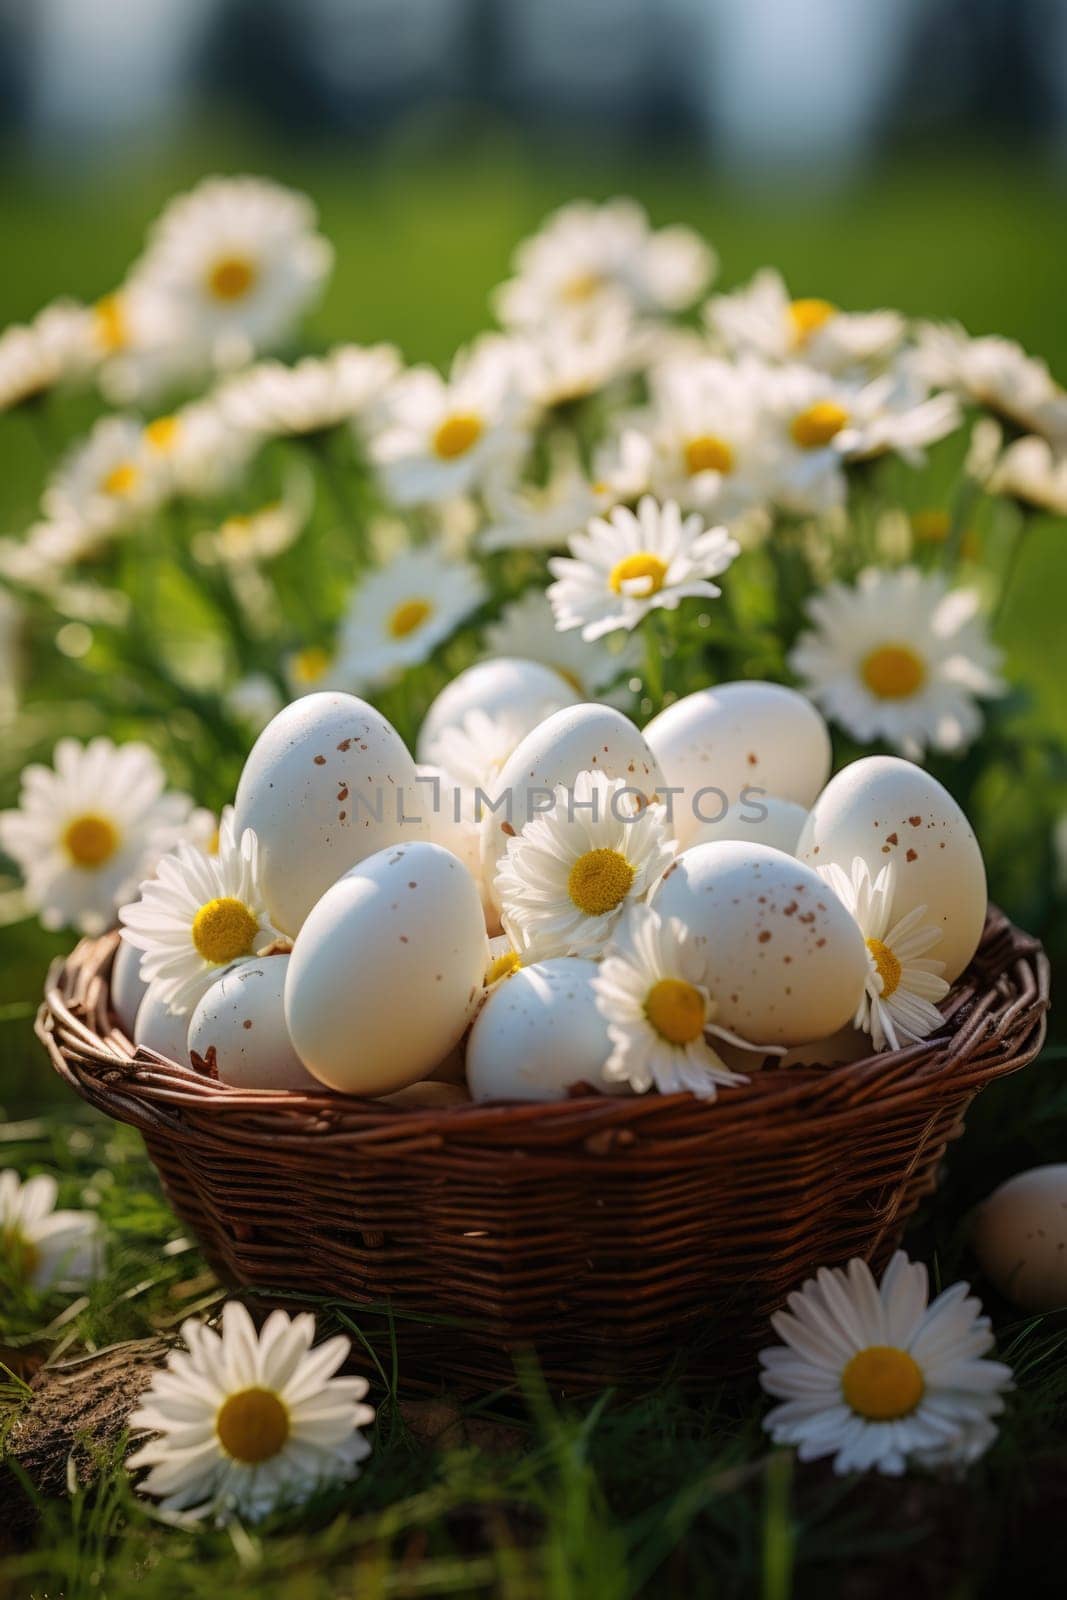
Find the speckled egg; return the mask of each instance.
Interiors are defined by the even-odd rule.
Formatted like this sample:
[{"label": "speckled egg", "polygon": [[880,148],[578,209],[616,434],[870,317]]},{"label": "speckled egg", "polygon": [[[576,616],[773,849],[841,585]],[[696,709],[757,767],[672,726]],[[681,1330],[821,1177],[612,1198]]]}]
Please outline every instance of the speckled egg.
[{"label": "speckled egg", "polygon": [[856,761],[835,775],[812,807],[797,846],[798,858],[816,868],[833,862],[850,873],[854,857],[863,858],[873,878],[888,861],[898,869],[892,912],[896,919],[923,904],[929,919],[943,929],[942,939],[930,952],[930,957],[945,963],[944,978],[951,983],[968,966],[981,938],[987,906],[986,874],[979,845],[963,811],[943,786],[921,767],[898,757],[874,756]]},{"label": "speckled egg", "polygon": [[852,1020],[870,967],[864,939],[851,915],[815,873],[782,852],[764,846],[725,841],[692,847],[669,866],[651,900],[660,915],[680,918],[705,962],[702,979],[717,1008],[716,1021],[746,1040],[769,1045],[798,1045],[830,1035]]},{"label": "speckled egg", "polygon": [[720,819],[699,824],[687,847],[723,840],[736,840],[761,844],[794,856],[799,837],[808,816],[806,808],[794,802],[770,795],[752,794],[731,806]]},{"label": "speckled egg", "polygon": [[498,657],[476,663],[457,675],[431,703],[418,734],[416,752],[419,761],[431,762],[436,740],[449,728],[460,726],[470,711],[481,711],[490,716],[504,715],[520,721],[525,714],[531,729],[544,717],[546,707],[560,707],[576,703],[579,697],[558,672],[541,663],[518,658]]},{"label": "speckled egg", "polygon": [[599,1077],[612,1049],[606,1023],[597,1008],[591,982],[598,970],[594,962],[566,957],[543,961],[520,969],[492,989],[471,1032],[467,1048],[467,1079],[474,1100],[550,1101],[564,1099],[572,1085],[583,1083],[602,1088]]},{"label": "speckled egg", "polygon": [[141,951],[122,939],[115,954],[110,976],[110,996],[112,1010],[128,1037],[133,1037],[136,1015],[149,986],[141,979],[139,970]]},{"label": "speckled egg", "polygon": [[1026,1312],[1048,1312],[1067,1306],[1067,1163],[1040,1166],[1017,1175],[998,1187],[973,1215],[972,1247],[984,1272],[1005,1297]]},{"label": "speckled egg", "polygon": [[240,962],[225,970],[203,995],[191,1015],[188,1032],[188,1048],[206,1061],[213,1050],[216,1075],[220,1082],[240,1089],[280,1089],[321,1091],[321,1086],[305,1069],[293,1047],[284,1021],[283,994],[289,958],[282,953]]},{"label": "speckled egg", "polygon": [[283,932],[294,936],[313,904],[347,869],[389,844],[426,837],[427,827],[421,817],[414,762],[397,732],[373,707],[350,694],[324,691],[302,697],[283,709],[260,734],[245,764],[236,794],[235,827],[238,834],[251,827],[257,833],[262,887],[272,922]]},{"label": "speckled egg", "polygon": [[681,791],[672,797],[673,828],[682,848],[695,841],[702,822],[718,818],[723,804],[737,806],[746,788],[756,788],[807,808],[828,778],[831,764],[831,743],[824,720],[809,700],[794,690],[774,683],[755,681],[729,683],[700,690],[670,705],[645,727],[645,736],[668,785]]},{"label": "speckled egg", "polygon": [[601,771],[613,779],[624,779],[630,787],[651,801],[664,780],[658,763],[637,727],[620,712],[603,704],[585,703],[563,709],[546,718],[522,741],[505,764],[494,787],[494,800],[510,795],[510,818],[505,807],[483,816],[481,844],[484,881],[492,888],[497,865],[510,837],[519,832],[536,810],[539,798],[559,785],[570,786],[583,770]]},{"label": "speckled egg", "polygon": [[187,1046],[188,1014],[177,1014],[171,1011],[155,986],[149,985],[137,1013],[133,1033],[133,1042],[182,1065],[189,1065]]},{"label": "speckled egg", "polygon": [[383,1095],[427,1076],[459,1041],[481,997],[489,947],[479,893],[471,875],[455,855],[434,843],[418,841],[385,849],[357,865],[327,891],[310,912],[295,941],[286,978],[284,1004],[286,1023],[297,1054],[315,1077],[332,1088],[357,1095]]}]

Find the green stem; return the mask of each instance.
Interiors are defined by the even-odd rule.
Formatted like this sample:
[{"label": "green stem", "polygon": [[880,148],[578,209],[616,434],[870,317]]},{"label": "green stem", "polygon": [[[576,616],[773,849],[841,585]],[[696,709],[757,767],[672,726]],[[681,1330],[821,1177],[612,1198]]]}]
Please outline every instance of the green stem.
[{"label": "green stem", "polygon": [[991,618],[993,629],[1001,622],[1006,608],[1006,603],[1017,576],[1023,551],[1033,524],[1033,516],[1028,509],[1020,505],[1018,522],[1001,576],[1000,593]]}]

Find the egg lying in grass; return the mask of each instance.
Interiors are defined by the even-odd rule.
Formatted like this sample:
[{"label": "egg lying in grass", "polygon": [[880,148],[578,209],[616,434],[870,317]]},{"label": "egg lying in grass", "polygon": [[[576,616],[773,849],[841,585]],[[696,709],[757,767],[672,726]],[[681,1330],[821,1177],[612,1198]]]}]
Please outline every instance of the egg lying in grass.
[{"label": "egg lying in grass", "polygon": [[206,1061],[212,1061],[218,1081],[238,1089],[321,1090],[321,1086],[306,1070],[293,1048],[284,1020],[283,993],[289,958],[282,953],[265,958],[243,961],[225,970],[200,999],[189,1021],[187,1048]]},{"label": "egg lying in grass", "polygon": [[459,1041],[482,995],[489,948],[478,890],[469,872],[452,853],[430,842],[420,841],[388,848],[363,861],[332,886],[311,910],[295,941],[289,962],[284,995],[285,1019],[295,1049],[311,1073],[330,1088],[371,1097],[388,1093],[428,1075]]},{"label": "egg lying in grass", "polygon": [[862,994],[869,967],[866,945],[856,922],[816,873],[783,853],[764,846],[726,841],[695,846],[669,866],[651,900],[660,915],[680,919],[705,965],[700,981],[706,986],[717,1010],[713,1020],[752,1043],[792,1046],[831,1035],[851,1020]]},{"label": "egg lying in grass", "polygon": [[154,985],[149,986],[137,1012],[133,1033],[133,1042],[182,1065],[189,1065],[187,1046],[188,1015],[173,1013]]},{"label": "egg lying in grass", "polygon": [[419,762],[433,762],[435,743],[448,728],[459,728],[470,711],[480,711],[490,716],[506,715],[519,723],[525,718],[532,729],[549,710],[576,703],[579,698],[558,672],[540,663],[519,658],[499,657],[477,663],[459,674],[443,689],[430,706],[418,734],[416,752]]},{"label": "egg lying in grass", "polygon": [[673,829],[682,849],[695,842],[702,822],[717,819],[723,806],[737,806],[748,788],[808,807],[830,775],[831,745],[825,722],[810,701],[796,691],[777,684],[755,681],[730,683],[697,691],[666,708],[645,727],[645,737],[670,787],[682,791],[671,796]]},{"label": "egg lying in grass", "polygon": [[695,833],[690,837],[688,849],[698,844],[729,840],[757,843],[794,855],[800,835],[808,816],[806,808],[794,802],[770,795],[754,795],[729,807],[719,819],[699,824]]},{"label": "egg lying in grass", "polygon": [[973,1219],[972,1245],[982,1269],[1003,1296],[1025,1311],[1046,1312],[1067,1307],[1067,1163],[1044,1165],[1016,1175],[996,1189],[977,1210]]},{"label": "egg lying in grass", "polygon": [[612,1050],[605,1020],[598,1011],[592,985],[598,967],[593,962],[567,957],[551,959],[519,969],[492,989],[472,1030],[467,1048],[467,1079],[474,1100],[499,1099],[541,1101],[563,1100],[573,1085],[584,1083],[601,1088],[601,1072]]},{"label": "egg lying in grass", "polygon": [[620,712],[602,704],[585,703],[562,709],[545,719],[519,744],[501,770],[492,799],[503,804],[483,815],[481,840],[483,880],[492,888],[497,866],[511,836],[520,831],[559,785],[572,786],[578,774],[586,770],[600,771],[612,779],[621,779],[647,800],[652,800],[664,781],[660,768],[638,728]]},{"label": "egg lying in grass", "polygon": [[420,820],[415,764],[395,728],[370,705],[349,694],[322,692],[299,698],[279,713],[261,733],[247,759],[235,797],[235,829],[238,836],[250,827],[258,837],[261,883],[271,920],[281,931],[294,936],[314,903],[347,869],[390,843],[426,837],[426,823]]},{"label": "egg lying in grass", "polygon": [[798,858],[816,867],[834,863],[850,874],[854,857],[863,858],[873,878],[888,861],[897,866],[892,915],[897,920],[918,906],[926,906],[928,920],[942,928],[942,939],[930,950],[930,957],[944,963],[943,977],[950,983],[960,975],[976,951],[982,933],[987,906],[986,876],[980,848],[963,811],[939,782],[920,767],[898,757],[876,756],[858,760],[835,775],[812,807],[798,843]]},{"label": "egg lying in grass", "polygon": [[141,951],[122,939],[115,953],[110,976],[110,997],[112,1010],[128,1037],[132,1038],[137,1014],[149,986],[141,979],[139,970]]}]

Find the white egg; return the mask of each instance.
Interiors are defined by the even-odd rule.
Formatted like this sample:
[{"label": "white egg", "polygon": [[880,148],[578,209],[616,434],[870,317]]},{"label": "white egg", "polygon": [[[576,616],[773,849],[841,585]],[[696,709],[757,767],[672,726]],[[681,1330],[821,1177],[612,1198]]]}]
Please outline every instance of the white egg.
[{"label": "white egg", "polygon": [[1067,1306],[1067,1163],[1043,1165],[1015,1176],[997,1188],[977,1210],[973,1219],[972,1246],[984,1272],[1003,1295],[1022,1310],[1047,1313]]},{"label": "white egg", "polygon": [[206,1060],[213,1049],[218,1081],[236,1088],[261,1089],[321,1090],[321,1085],[307,1072],[293,1048],[284,1020],[283,995],[289,956],[278,954],[262,959],[241,961],[226,969],[200,999],[189,1021],[188,1049]]},{"label": "white egg", "polygon": [[570,1087],[581,1082],[603,1089],[600,1074],[612,1050],[605,1020],[597,1009],[592,983],[598,967],[592,961],[558,957],[524,967],[493,988],[471,1032],[467,1048],[467,1079],[474,1100],[503,1099],[537,1101],[564,1100]]},{"label": "white egg", "polygon": [[501,928],[499,913],[482,875],[480,826],[474,819],[474,796],[465,793],[455,779],[440,767],[420,763],[417,768],[420,792],[419,808],[427,823],[430,840],[449,850],[463,862],[477,883],[490,936],[498,935]]},{"label": "white egg", "polygon": [[141,951],[122,939],[115,954],[110,975],[110,994],[111,1008],[127,1036],[132,1038],[138,1010],[149,986],[141,979],[139,970]]},{"label": "white egg", "polygon": [[792,1046],[828,1036],[852,1020],[870,967],[864,939],[848,911],[814,872],[778,850],[734,841],[703,844],[684,853],[668,868],[651,901],[662,916],[678,918],[688,930],[705,963],[702,978],[717,1008],[717,1022],[754,1043]]},{"label": "white egg", "polygon": [[810,701],[794,690],[771,682],[731,682],[700,690],[667,707],[645,727],[645,738],[661,766],[667,785],[680,791],[671,797],[674,831],[682,848],[694,841],[701,822],[714,822],[726,808],[740,804],[745,789],[754,789],[809,807],[828,777],[831,763],[831,743],[824,720]]},{"label": "white egg", "polygon": [[544,715],[546,706],[563,706],[576,703],[579,697],[559,673],[544,664],[519,658],[501,657],[479,662],[457,675],[431,703],[417,737],[416,752],[419,762],[431,761],[435,742],[446,729],[460,726],[469,712],[477,710],[491,716],[506,714],[511,719],[521,720],[525,716],[531,729]]},{"label": "white egg", "polygon": [[137,1012],[133,1033],[133,1042],[184,1066],[189,1066],[187,1044],[188,1014],[177,1014],[171,1011],[156,987],[150,984]]},{"label": "white egg", "polygon": [[285,1018],[296,1051],[314,1077],[333,1088],[358,1095],[383,1095],[427,1076],[458,1043],[481,996],[489,945],[478,890],[469,872],[452,853],[431,842],[417,841],[383,850],[356,866],[328,890],[310,912],[295,941],[285,985]]},{"label": "white egg", "polygon": [[731,806],[719,820],[700,823],[686,847],[723,840],[737,840],[758,843],[794,856],[797,843],[808,814],[806,808],[792,801],[768,794],[752,796]]},{"label": "white egg", "polygon": [[322,692],[299,698],[280,712],[260,734],[245,764],[235,799],[235,827],[238,834],[251,827],[258,836],[261,883],[274,926],[294,936],[313,904],[346,870],[387,845],[426,837],[414,762],[395,729],[369,704],[349,694]]},{"label": "white egg", "polygon": [[603,704],[585,703],[562,709],[545,719],[521,742],[504,765],[495,784],[493,799],[501,803],[496,811],[486,810],[482,820],[482,873],[496,900],[493,878],[509,837],[521,830],[532,815],[544,806],[556,785],[570,786],[583,770],[602,771],[611,779],[623,778],[629,787],[651,800],[664,781],[659,765],[636,726],[620,712]]},{"label": "white egg", "polygon": [[798,858],[816,867],[834,863],[850,873],[854,857],[863,858],[873,878],[888,861],[896,864],[897,878],[892,914],[899,919],[918,906],[926,906],[928,919],[943,929],[942,939],[930,952],[931,958],[945,963],[944,978],[951,983],[965,969],[980,942],[987,906],[986,876],[980,848],[963,811],[943,786],[919,766],[898,757],[872,756],[854,762],[834,776],[812,808],[797,845]]}]

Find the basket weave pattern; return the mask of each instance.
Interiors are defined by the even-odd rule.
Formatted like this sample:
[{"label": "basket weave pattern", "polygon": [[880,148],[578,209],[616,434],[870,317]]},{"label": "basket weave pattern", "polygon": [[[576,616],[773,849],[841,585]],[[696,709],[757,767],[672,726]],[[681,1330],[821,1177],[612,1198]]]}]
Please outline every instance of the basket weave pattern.
[{"label": "basket weave pattern", "polygon": [[236,1091],[131,1045],[109,1011],[108,978],[117,936],[84,942],[51,972],[37,1028],[59,1074],[92,1105],[141,1131],[171,1203],[227,1284],[264,1290],[278,1299],[308,1293],[390,1308],[397,1318],[402,1378],[509,1382],[515,1348],[533,1344],[549,1378],[570,1386],[659,1376],[686,1343],[698,1375],[719,1376],[745,1369],[767,1337],[767,1317],[814,1268],[862,1255],[877,1269],[887,1260],[921,1197],[932,1190],[946,1144],[962,1132],[964,1112],[978,1090],[1031,1061],[1044,1038],[1049,968],[1039,944],[992,910],[979,953],[944,1005],[944,1030],[918,1046],[848,1064],[758,1071],[709,1107],[686,1095],[628,1098],[585,1095],[549,1105],[467,1105],[426,1112],[337,1095]]}]

